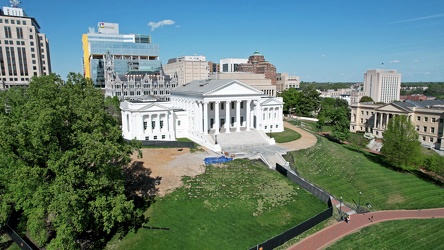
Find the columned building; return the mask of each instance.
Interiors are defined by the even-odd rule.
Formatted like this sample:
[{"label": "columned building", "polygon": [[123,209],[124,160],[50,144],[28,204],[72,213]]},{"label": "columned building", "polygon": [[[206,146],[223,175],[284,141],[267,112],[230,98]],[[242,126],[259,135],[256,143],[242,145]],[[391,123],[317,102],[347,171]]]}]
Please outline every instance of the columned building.
[{"label": "columned building", "polygon": [[397,115],[403,115],[408,116],[419,135],[418,139],[422,145],[442,150],[444,150],[444,101],[440,100],[431,100],[427,101],[415,101],[395,102],[388,104],[378,104],[356,103],[350,105],[351,113],[350,132],[364,132],[371,133],[377,138],[383,138],[383,134],[390,120]]},{"label": "columned building", "polygon": [[[131,104],[127,102],[121,103],[122,113],[122,126],[123,134],[126,139],[151,140],[173,140],[180,137],[186,137],[215,151],[221,151],[225,148],[240,145],[274,144],[274,140],[264,133],[283,132],[283,105],[282,98],[265,96],[262,92],[237,80],[203,80],[195,81],[171,90],[170,103],[144,103]],[[169,133],[164,136],[157,134],[159,129]]]}]

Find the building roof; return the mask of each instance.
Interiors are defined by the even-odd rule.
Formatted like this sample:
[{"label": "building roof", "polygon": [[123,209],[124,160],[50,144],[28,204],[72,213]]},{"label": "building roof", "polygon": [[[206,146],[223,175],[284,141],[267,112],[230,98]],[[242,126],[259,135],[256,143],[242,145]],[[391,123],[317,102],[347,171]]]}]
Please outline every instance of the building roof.
[{"label": "building roof", "polygon": [[208,79],[210,80],[197,80],[187,83],[186,85],[180,86],[170,91],[171,95],[175,95],[198,96],[202,96],[206,95],[213,94],[218,90],[220,90],[230,85],[235,84],[247,91],[249,93],[245,93],[239,92],[231,95],[240,95],[244,94],[251,95],[251,94],[258,95],[263,95],[262,92],[240,81],[232,79],[220,80],[214,80]]},{"label": "building roof", "polygon": [[442,100],[431,100],[415,101],[407,100],[404,102],[395,102],[393,103],[401,107],[410,109],[417,108],[432,108],[439,105],[440,106],[444,105],[444,101]]}]

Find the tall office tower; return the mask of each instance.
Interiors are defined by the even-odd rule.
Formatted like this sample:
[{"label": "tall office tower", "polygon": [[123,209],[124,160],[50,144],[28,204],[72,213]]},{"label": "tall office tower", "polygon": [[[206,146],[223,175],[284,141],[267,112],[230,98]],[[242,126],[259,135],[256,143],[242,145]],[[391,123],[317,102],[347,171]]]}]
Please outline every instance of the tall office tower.
[{"label": "tall office tower", "polygon": [[149,35],[131,34],[119,34],[119,25],[115,23],[98,22],[98,33],[94,28],[90,28],[88,33],[83,35],[82,39],[84,56],[83,57],[83,67],[85,77],[91,78],[97,87],[105,87],[105,67],[104,69],[105,58],[108,52],[113,57],[114,69],[117,74],[144,75],[159,75],[161,70],[161,62],[159,59],[159,46],[151,43],[151,38]]},{"label": "tall office tower", "polygon": [[205,56],[199,56],[196,55],[192,56],[184,56],[182,57],[169,59],[167,64],[162,66],[166,75],[177,76],[178,82],[180,86],[195,80],[205,80],[209,78],[209,71],[210,73],[209,65],[207,61]]},{"label": "tall office tower", "polygon": [[15,86],[27,86],[32,76],[47,75],[51,73],[51,66],[48,40],[45,34],[40,33],[40,26],[35,18],[27,16],[23,9],[18,7],[19,1],[11,1],[11,7],[4,7],[0,13],[0,83],[0,89],[6,89]]},{"label": "tall office tower", "polygon": [[236,71],[241,72],[249,72],[259,74],[265,74],[266,78],[271,80],[272,84],[272,85],[276,85],[276,69],[274,65],[265,60],[264,56],[257,51],[255,51],[249,58],[247,62],[248,63],[244,63],[238,64],[237,69]]},{"label": "tall office tower", "polygon": [[364,91],[372,98],[374,102],[378,102],[389,103],[400,99],[401,79],[401,74],[394,70],[388,70],[376,69],[374,70],[368,70],[364,75]]}]

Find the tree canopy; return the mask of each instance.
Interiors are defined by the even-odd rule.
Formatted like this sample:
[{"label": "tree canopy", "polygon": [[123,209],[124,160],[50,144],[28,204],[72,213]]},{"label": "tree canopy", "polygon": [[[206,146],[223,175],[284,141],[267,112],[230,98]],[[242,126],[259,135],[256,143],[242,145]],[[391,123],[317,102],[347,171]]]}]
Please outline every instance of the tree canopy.
[{"label": "tree canopy", "polygon": [[349,136],[350,122],[349,108],[348,103],[346,100],[335,98],[324,98],[321,102],[321,108],[318,115],[318,126],[321,127],[325,125],[329,125],[333,126],[331,137],[336,140],[341,141],[347,140]]},{"label": "tree canopy", "polygon": [[[18,215],[22,226],[22,232],[26,232],[38,245],[47,249],[74,249],[85,248],[85,244],[89,244],[91,248],[98,248],[97,244],[103,243],[104,238],[97,235],[108,234],[117,227],[134,221],[141,213],[135,205],[133,196],[125,190],[125,174],[124,169],[130,161],[130,156],[138,146],[123,139],[116,120],[105,110],[104,99],[100,91],[94,88],[92,82],[78,74],[70,73],[65,84],[54,73],[48,76],[34,77],[27,88],[15,88],[0,92],[0,189],[0,226],[4,224],[13,213]],[[90,240],[94,234],[96,239]]]},{"label": "tree canopy", "polygon": [[373,99],[371,97],[367,96],[362,96],[360,100],[360,103],[365,102],[373,102]]},{"label": "tree canopy", "polygon": [[397,115],[390,119],[387,128],[383,133],[383,146],[381,150],[387,162],[393,166],[408,170],[415,168],[421,156],[420,143],[418,140],[418,134],[408,117],[401,115]]},{"label": "tree canopy", "polygon": [[295,114],[299,116],[311,116],[319,111],[321,98],[319,93],[314,86],[309,85],[301,89],[300,91],[292,88],[286,90],[281,93],[281,97],[283,97],[284,105],[284,112]]}]

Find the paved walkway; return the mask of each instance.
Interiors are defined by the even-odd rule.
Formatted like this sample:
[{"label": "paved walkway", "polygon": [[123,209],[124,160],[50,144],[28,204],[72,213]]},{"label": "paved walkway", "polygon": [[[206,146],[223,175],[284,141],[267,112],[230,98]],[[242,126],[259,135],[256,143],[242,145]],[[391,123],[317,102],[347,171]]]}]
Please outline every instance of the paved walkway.
[{"label": "paved walkway", "polygon": [[415,210],[393,210],[372,212],[363,214],[355,214],[351,215],[350,224],[343,221],[338,222],[302,240],[288,249],[294,250],[301,249],[307,250],[312,249],[320,249],[324,248],[347,235],[357,231],[362,228],[368,226],[384,221],[405,219],[426,218],[444,218],[444,208],[439,208],[435,209]]},{"label": "paved walkway", "polygon": [[315,145],[317,141],[317,138],[312,134],[290,123],[286,121],[284,121],[284,127],[289,128],[301,134],[301,138],[297,140],[285,143],[278,143],[279,146],[289,149],[289,151],[292,151],[304,149],[311,147]]}]

